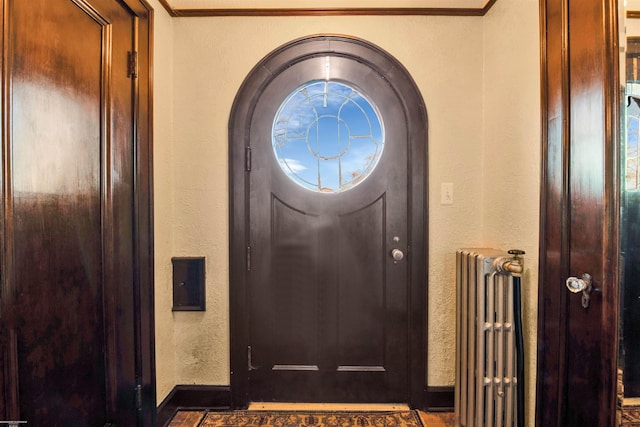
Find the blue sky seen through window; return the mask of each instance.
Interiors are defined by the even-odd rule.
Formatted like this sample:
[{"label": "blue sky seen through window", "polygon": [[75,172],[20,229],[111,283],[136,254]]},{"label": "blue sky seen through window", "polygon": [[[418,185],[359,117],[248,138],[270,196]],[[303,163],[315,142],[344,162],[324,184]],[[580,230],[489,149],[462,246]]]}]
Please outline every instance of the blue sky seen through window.
[{"label": "blue sky seen through window", "polygon": [[384,133],[382,121],[373,105],[361,93],[343,82],[321,80],[308,82],[291,93],[280,107],[274,119],[272,137],[274,153],[283,171],[298,184],[308,189],[318,192],[340,192],[352,188],[362,181],[373,171],[381,156],[384,145]]}]

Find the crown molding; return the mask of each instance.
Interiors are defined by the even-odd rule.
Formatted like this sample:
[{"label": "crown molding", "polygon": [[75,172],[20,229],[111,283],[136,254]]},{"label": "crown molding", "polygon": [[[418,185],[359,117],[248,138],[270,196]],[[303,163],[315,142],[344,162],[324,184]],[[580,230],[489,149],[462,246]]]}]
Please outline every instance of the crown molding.
[{"label": "crown molding", "polygon": [[484,16],[498,0],[490,0],[481,8],[437,8],[433,7],[413,8],[373,8],[369,7],[351,8],[230,8],[175,8],[166,0],[158,0],[171,17],[209,17],[232,16],[380,16],[384,15],[391,16],[427,15],[438,16]]}]

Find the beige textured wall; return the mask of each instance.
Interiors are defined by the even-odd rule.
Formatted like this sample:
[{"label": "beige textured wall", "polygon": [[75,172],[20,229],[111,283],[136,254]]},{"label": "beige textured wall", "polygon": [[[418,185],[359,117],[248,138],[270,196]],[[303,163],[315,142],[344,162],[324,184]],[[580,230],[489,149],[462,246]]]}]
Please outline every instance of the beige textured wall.
[{"label": "beige textured wall", "polygon": [[[504,204],[508,196],[489,195],[486,182],[508,182],[513,171],[519,183],[529,179],[537,184],[540,162],[521,146],[531,144],[539,152],[539,109],[530,117],[512,116],[523,122],[513,126],[517,132],[530,131],[526,138],[515,139],[508,160],[513,161],[523,150],[532,164],[526,171],[507,169],[501,180],[487,171],[486,159],[493,146],[485,141],[510,138],[512,132],[491,124],[500,118],[489,113],[487,105],[511,113],[506,103],[501,104],[491,85],[500,86],[500,81],[486,78],[485,66],[497,68],[512,57],[484,51],[499,47],[500,39],[520,38],[537,44],[538,30],[500,26],[500,19],[491,17],[397,17],[175,18],[166,23],[164,9],[156,6],[155,137],[156,297],[158,401],[162,400],[173,384],[205,384],[224,385],[229,383],[228,182],[227,131],[230,108],[238,88],[253,66],[268,53],[286,42],[309,34],[334,33],[361,37],[385,49],[403,63],[419,87],[426,104],[429,121],[429,316],[428,385],[453,385],[455,344],[455,250],[460,247],[495,245],[529,249],[528,266],[532,269],[538,252],[530,248],[532,233],[537,233],[537,224],[530,221],[532,214],[537,219],[538,193],[527,194],[523,220],[509,220],[528,237],[512,242],[510,235],[494,234],[493,219],[486,218],[494,203]],[[202,313],[171,313],[171,256],[205,256],[207,260],[207,311]],[[538,57],[523,59],[520,52],[518,61],[535,62],[535,66],[523,74],[502,73],[505,87],[538,85]],[[440,183],[454,182],[454,205],[440,205]],[[536,0],[501,0],[494,6],[496,18],[501,16],[500,3],[529,4]],[[522,94],[525,104],[539,103],[539,92],[527,91]],[[492,36],[493,31],[504,31],[503,36]],[[496,221],[502,220],[502,213],[496,213]],[[167,39],[171,46],[159,46]],[[496,28],[488,28],[494,20]]]},{"label": "beige textured wall", "polygon": [[453,385],[454,367],[450,356],[454,351],[454,318],[455,296],[450,255],[457,247],[480,243],[481,229],[482,119],[482,18],[420,17],[363,17],[299,18],[227,18],[177,19],[174,24],[174,124],[175,128],[174,169],[174,255],[203,255],[207,257],[207,274],[208,310],[204,313],[176,313],[176,381],[180,383],[229,384],[227,206],[227,125],[232,102],[242,81],[256,63],[275,48],[295,38],[315,33],[340,33],[364,38],[387,50],[404,64],[416,81],[425,99],[429,118],[430,180],[438,190],[440,182],[456,182],[456,200],[454,206],[440,206],[439,191],[432,191],[430,215],[430,318],[429,383],[435,385]]},{"label": "beige textured wall", "polygon": [[483,233],[482,240],[485,245],[504,249],[516,248],[525,250],[525,271],[522,284],[522,304],[525,347],[527,413],[528,425],[534,425],[537,336],[538,248],[539,227],[540,161],[541,144],[540,125],[540,57],[538,0],[505,0],[497,2],[484,19],[484,120]]}]

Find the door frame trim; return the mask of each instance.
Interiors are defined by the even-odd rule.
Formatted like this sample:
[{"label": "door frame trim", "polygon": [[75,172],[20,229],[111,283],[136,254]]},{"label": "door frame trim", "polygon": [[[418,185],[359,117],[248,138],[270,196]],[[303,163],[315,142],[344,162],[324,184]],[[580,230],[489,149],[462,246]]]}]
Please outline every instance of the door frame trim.
[{"label": "door frame trim", "polygon": [[259,62],[250,72],[242,84],[232,106],[229,123],[229,230],[231,382],[232,404],[234,408],[245,408],[249,402],[249,379],[247,373],[247,347],[249,343],[249,316],[247,298],[248,277],[246,265],[249,236],[249,202],[248,191],[249,183],[245,151],[249,144],[249,130],[256,104],[264,88],[283,70],[291,64],[313,57],[329,55],[347,57],[366,64],[387,79],[403,104],[408,130],[407,188],[410,244],[407,257],[409,282],[408,303],[409,327],[407,332],[409,340],[408,368],[409,380],[407,401],[413,408],[426,408],[430,402],[425,402],[427,362],[427,293],[428,199],[427,195],[428,163],[427,153],[428,127],[426,108],[418,87],[404,66],[386,51],[366,41],[348,36],[330,35],[312,35],[295,40],[276,49]]},{"label": "door frame trim", "polygon": [[135,149],[134,170],[134,242],[135,253],[134,310],[136,358],[135,362],[139,388],[136,397],[140,406],[137,410],[137,421],[139,426],[156,426],[157,406],[156,385],[154,275],[155,270],[154,253],[153,141],[153,77],[154,9],[147,0],[121,0],[136,14],[136,43],[138,66],[138,75],[134,82],[135,87],[134,124]]}]

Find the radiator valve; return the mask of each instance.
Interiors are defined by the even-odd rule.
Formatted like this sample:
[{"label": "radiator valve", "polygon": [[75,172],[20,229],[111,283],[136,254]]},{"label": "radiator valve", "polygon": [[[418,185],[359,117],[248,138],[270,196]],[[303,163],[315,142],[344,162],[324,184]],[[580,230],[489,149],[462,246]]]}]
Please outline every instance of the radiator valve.
[{"label": "radiator valve", "polygon": [[504,257],[496,258],[494,262],[494,266],[499,273],[506,274],[511,274],[519,276],[523,273],[524,269],[524,257],[525,251],[517,249],[512,249],[507,252],[513,257]]}]

